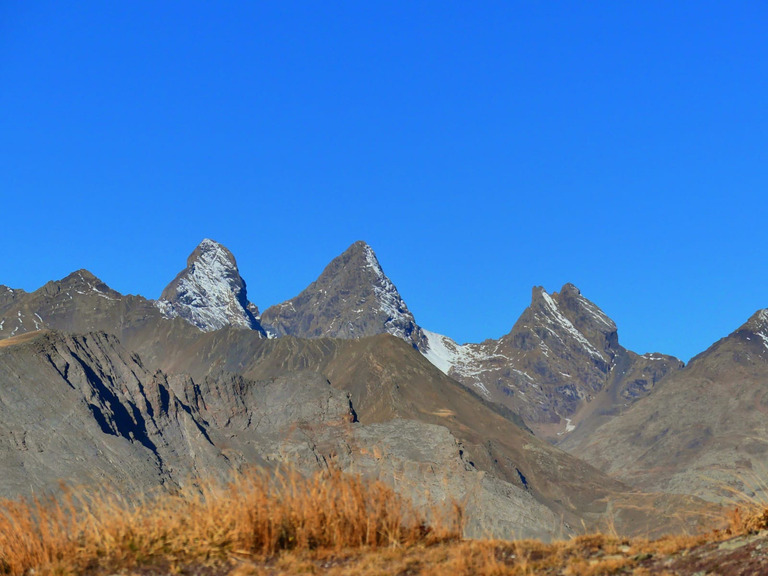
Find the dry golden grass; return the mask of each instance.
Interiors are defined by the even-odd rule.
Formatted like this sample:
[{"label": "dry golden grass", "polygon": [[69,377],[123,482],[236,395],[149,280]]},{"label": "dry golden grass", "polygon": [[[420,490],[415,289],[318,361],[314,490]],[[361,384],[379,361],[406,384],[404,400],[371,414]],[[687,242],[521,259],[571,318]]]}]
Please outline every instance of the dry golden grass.
[{"label": "dry golden grass", "polygon": [[541,574],[569,576],[627,575],[644,576],[655,574],[651,559],[677,554],[701,544],[768,528],[767,510],[733,511],[729,528],[702,535],[675,535],[656,540],[622,538],[616,535],[589,534],[547,544],[539,541],[461,540],[461,510],[429,511],[430,521],[383,484],[333,472],[305,478],[291,472],[274,475],[253,471],[225,484],[212,484],[193,494],[149,497],[130,502],[110,494],[93,494],[64,490],[60,499],[0,501],[0,574],[87,574],[98,576],[114,573],[143,575],[158,574],[254,575],[311,574],[371,576],[389,574],[434,576],[493,575],[527,576]]},{"label": "dry golden grass", "polygon": [[194,494],[166,495],[130,502],[115,495],[65,491],[60,498],[0,502],[0,574],[22,575],[31,570],[55,573],[79,573],[104,567],[129,567],[159,561],[170,564],[196,562],[216,564],[238,557],[270,557],[282,550],[335,550],[364,547],[368,549],[397,545],[410,546],[458,536],[461,532],[458,508],[441,515],[435,510],[435,519],[428,528],[424,517],[386,485],[335,472],[304,478],[293,472],[271,474],[255,471],[239,477],[226,485],[209,485]]}]

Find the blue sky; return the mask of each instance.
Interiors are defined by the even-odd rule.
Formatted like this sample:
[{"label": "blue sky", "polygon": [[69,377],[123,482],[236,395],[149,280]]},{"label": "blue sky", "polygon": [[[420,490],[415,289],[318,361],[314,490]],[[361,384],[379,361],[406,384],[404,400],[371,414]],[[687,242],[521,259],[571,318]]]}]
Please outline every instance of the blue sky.
[{"label": "blue sky", "polygon": [[29,291],[84,266],[119,291],[157,297],[202,237],[217,239],[235,252],[252,300],[263,309],[297,294],[355,239],[369,242],[421,325],[464,342],[506,334],[529,301],[532,285],[552,291],[571,281],[617,321],[621,343],[637,352],[662,351],[688,359],[768,305],[768,268],[766,264],[768,191],[768,6],[763,2],[96,2],[28,2],[0,1],[0,283]]}]

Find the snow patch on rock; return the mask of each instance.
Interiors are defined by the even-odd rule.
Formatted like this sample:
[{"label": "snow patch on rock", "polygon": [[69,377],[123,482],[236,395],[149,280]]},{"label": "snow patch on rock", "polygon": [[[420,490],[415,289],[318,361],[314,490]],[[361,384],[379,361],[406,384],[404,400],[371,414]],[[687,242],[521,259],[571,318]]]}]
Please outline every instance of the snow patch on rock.
[{"label": "snow patch on rock", "polygon": [[471,378],[470,383],[486,397],[490,397],[490,393],[486,386],[476,378],[484,372],[491,370],[485,366],[487,362],[494,359],[509,360],[506,356],[496,353],[484,352],[480,344],[466,344],[460,345],[450,338],[427,330],[422,327],[422,331],[426,337],[428,345],[426,350],[422,352],[429,361],[448,376],[452,372],[463,377]]}]

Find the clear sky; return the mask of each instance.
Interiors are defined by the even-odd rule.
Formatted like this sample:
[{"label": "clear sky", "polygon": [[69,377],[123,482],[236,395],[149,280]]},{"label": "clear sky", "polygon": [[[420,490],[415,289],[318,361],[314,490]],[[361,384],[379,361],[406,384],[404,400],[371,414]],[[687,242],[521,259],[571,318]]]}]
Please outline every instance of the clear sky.
[{"label": "clear sky", "polygon": [[688,359],[768,305],[768,5],[764,2],[615,2],[396,2],[31,2],[3,0],[0,13],[0,284],[28,290],[86,267],[118,291],[156,298],[200,240],[208,236],[228,246],[236,255],[252,300],[262,309],[296,295],[354,240],[367,240],[421,325],[463,342],[506,334],[529,302],[534,284],[552,291],[571,281],[618,322],[620,342],[637,352],[662,351]]}]

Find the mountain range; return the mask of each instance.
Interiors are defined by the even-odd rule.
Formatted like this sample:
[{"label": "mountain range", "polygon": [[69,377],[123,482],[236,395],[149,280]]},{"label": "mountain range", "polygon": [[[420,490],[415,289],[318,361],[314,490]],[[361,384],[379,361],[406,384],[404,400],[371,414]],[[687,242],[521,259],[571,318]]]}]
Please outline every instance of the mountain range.
[{"label": "mountain range", "polygon": [[203,475],[221,475],[252,464],[270,467],[287,461],[305,471],[332,465],[388,481],[417,501],[457,499],[468,508],[468,533],[552,537],[609,521],[623,532],[652,534],[701,524],[733,491],[758,494],[764,489],[749,479],[768,466],[768,428],[762,423],[768,378],[768,311],[757,312],[747,323],[684,366],[679,359],[659,353],[638,354],[620,346],[616,324],[571,283],[553,294],[534,286],[531,303],[503,338],[465,345],[421,327],[366,242],[355,242],[298,295],[262,312],[249,299],[233,253],[208,238],[199,244],[157,301],[116,292],[84,269],[29,293],[0,285],[0,494],[8,496],[52,488],[61,477],[74,482],[111,482],[121,491],[180,487]]}]

